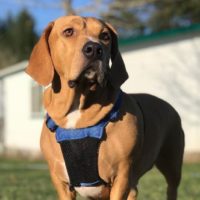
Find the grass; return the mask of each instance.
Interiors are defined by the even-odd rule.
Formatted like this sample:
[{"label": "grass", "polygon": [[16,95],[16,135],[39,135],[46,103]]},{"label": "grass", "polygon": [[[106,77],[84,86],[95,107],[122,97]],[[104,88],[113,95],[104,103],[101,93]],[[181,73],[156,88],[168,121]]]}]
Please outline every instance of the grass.
[{"label": "grass", "polygon": [[[143,177],[140,181],[140,183],[138,188],[139,192],[139,196],[138,199],[141,200],[165,200],[166,198],[166,189],[167,185],[164,179],[164,178],[157,169],[153,169]],[[181,200],[199,200],[200,198],[200,163],[196,163],[198,164],[184,164],[183,168],[181,186],[180,184],[178,199]]]},{"label": "grass", "polygon": [[[57,199],[56,193],[52,185],[47,168],[46,164],[42,162],[20,161],[0,159],[0,200],[53,200]],[[139,195],[138,200],[165,200],[166,196],[165,194],[166,188],[166,184],[164,179],[156,169],[154,169],[148,173],[142,178],[138,187],[139,191]],[[184,164],[183,169],[183,176],[181,184],[179,190],[179,200],[199,200],[200,196],[200,163],[195,164]],[[82,198],[78,197],[79,200],[83,200]]]}]

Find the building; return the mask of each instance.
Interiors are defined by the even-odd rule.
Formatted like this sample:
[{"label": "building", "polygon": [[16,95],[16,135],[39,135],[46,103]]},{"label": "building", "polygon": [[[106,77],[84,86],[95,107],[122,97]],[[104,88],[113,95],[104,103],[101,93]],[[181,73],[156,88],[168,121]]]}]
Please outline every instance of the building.
[{"label": "building", "polygon": [[178,111],[181,116],[183,126],[186,136],[186,152],[200,152],[200,147],[199,143],[200,139],[200,91],[200,25],[194,25],[188,28],[181,28],[163,32],[144,37],[145,38],[140,37],[134,40],[124,41],[125,45],[123,49],[123,57],[128,71],[131,78],[123,85],[123,89],[129,92],[138,93],[136,92],[150,93],[166,100]]},{"label": "building", "polygon": [[42,88],[32,81],[32,80],[24,71],[27,64],[27,61],[16,64],[0,72],[0,92],[1,98],[0,113],[0,120],[1,124],[0,133],[0,150],[5,153],[12,154],[18,154],[25,155],[31,153],[31,155],[36,156],[40,154],[39,139],[42,126],[42,122],[44,117],[44,112],[42,108],[42,98],[41,96],[42,92]]},{"label": "building", "polygon": [[[184,129],[186,136],[186,146],[185,150],[187,154],[195,154],[200,155],[200,147],[199,143],[200,139],[200,59],[200,25],[194,25],[190,27],[175,29],[137,38],[132,38],[124,40],[120,40],[120,46],[123,58],[125,62],[129,77],[128,81],[122,87],[124,91],[134,93],[149,93],[164,99],[170,103],[178,111],[181,116]],[[0,138],[0,146],[2,151],[29,152],[39,153],[39,139],[44,113],[41,102],[41,96],[42,88],[32,81],[31,78],[24,73],[24,69],[28,62],[22,62],[0,72]]]}]

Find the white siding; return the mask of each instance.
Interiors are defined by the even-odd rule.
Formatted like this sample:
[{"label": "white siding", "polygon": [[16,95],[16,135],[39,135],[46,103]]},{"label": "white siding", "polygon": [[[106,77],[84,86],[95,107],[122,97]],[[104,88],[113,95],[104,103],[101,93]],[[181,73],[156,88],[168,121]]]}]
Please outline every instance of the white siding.
[{"label": "white siding", "polygon": [[3,133],[4,135],[4,121],[3,116],[4,112],[3,107],[3,80],[0,79],[0,155],[3,151],[4,140],[3,135],[4,137]]},{"label": "white siding", "polygon": [[5,97],[4,105],[5,111],[4,109],[5,115],[5,133],[4,131],[5,139],[5,144],[6,148],[22,150],[33,150],[36,152],[40,151],[39,145],[39,141],[43,118],[32,118],[31,115],[31,84],[31,80],[28,75],[23,72],[21,72],[13,75],[9,76],[4,79],[4,90],[5,94],[4,99]]},{"label": "white siding", "polygon": [[194,38],[158,46],[128,52],[123,54],[123,58],[130,77],[127,82],[123,85],[123,89],[128,92],[141,93],[149,93],[167,100],[179,113],[181,115],[182,121],[186,136],[186,151],[200,151],[200,38]]},{"label": "white siding", "polygon": [[3,80],[0,80],[0,118],[4,117],[3,116]]}]

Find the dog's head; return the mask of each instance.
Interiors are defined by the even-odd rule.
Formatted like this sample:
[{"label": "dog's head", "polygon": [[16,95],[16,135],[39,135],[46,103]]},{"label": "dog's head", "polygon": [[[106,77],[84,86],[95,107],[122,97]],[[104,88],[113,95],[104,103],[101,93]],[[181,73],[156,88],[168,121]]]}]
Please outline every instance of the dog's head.
[{"label": "dog's head", "polygon": [[[76,16],[66,16],[58,19],[48,25],[32,52],[26,72],[40,84],[45,86],[50,84],[53,80],[55,76],[55,72],[66,81],[67,87],[73,88],[77,87],[83,81],[87,83],[91,88],[98,84],[103,87],[106,81],[110,81],[115,88],[119,88],[121,85],[128,77],[124,64],[118,49],[117,36],[116,32],[111,25],[95,18],[87,18]],[[113,66],[109,67],[109,61],[111,57],[112,65]]]}]

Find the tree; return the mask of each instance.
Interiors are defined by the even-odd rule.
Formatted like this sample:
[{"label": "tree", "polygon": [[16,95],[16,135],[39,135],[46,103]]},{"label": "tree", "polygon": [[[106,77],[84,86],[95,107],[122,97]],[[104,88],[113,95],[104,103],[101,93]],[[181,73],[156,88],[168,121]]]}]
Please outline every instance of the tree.
[{"label": "tree", "polygon": [[[143,27],[144,27],[139,18],[137,15],[136,11],[134,10],[136,5],[140,5],[142,1],[138,0],[134,1],[126,0],[122,1],[118,0],[114,1],[106,0],[97,0],[91,1],[87,4],[83,4],[79,7],[77,8],[73,8],[73,0],[62,0],[63,4],[63,7],[66,12],[66,14],[76,14],[83,15],[86,13],[93,16],[100,17],[104,20],[109,22],[112,23],[117,30],[121,36],[126,37],[141,33],[143,32]],[[153,0],[148,0],[151,1]],[[107,5],[105,6],[102,5]]]},{"label": "tree", "polygon": [[46,1],[34,0],[27,1],[22,0],[14,2],[20,4],[27,7],[43,8],[45,9],[54,8],[58,9],[59,8],[65,10],[66,15],[67,14],[87,15],[92,16],[99,17],[111,23],[115,26],[121,37],[133,37],[138,35],[161,31],[167,29],[177,27],[187,26],[194,23],[200,23],[200,19],[199,15],[200,11],[200,1],[198,0],[134,0],[91,0],[84,2],[84,1],[75,7],[76,0],[60,0],[52,2],[52,1],[47,3]]},{"label": "tree", "polygon": [[134,3],[132,1],[128,0],[121,1],[119,0],[115,0],[117,1],[112,1],[108,6],[109,9],[108,10],[101,13],[100,14],[102,18],[106,21],[110,22],[117,30],[120,36],[123,37],[128,37],[140,34],[143,34],[144,29],[144,25],[140,19],[139,14],[138,16],[137,10]]},{"label": "tree", "polygon": [[71,14],[75,14],[75,10],[73,8],[72,4],[73,0],[62,0],[62,4],[64,9],[66,12],[66,14],[71,15]]},{"label": "tree", "polygon": [[160,0],[156,0],[150,4],[154,7],[154,11],[151,16],[149,20],[148,26],[155,32],[156,32],[167,29],[186,26],[197,23],[200,23],[200,14],[199,16],[200,10],[200,1],[198,0],[189,0],[191,1],[185,0],[166,0],[158,1]]},{"label": "tree", "polygon": [[7,17],[9,18],[3,22],[0,23],[0,41],[1,39],[0,46],[0,67],[6,66],[14,63],[28,58],[31,52],[33,47],[36,42],[38,37],[34,29],[34,20],[26,10],[22,10],[19,14],[15,19],[11,16]]}]

